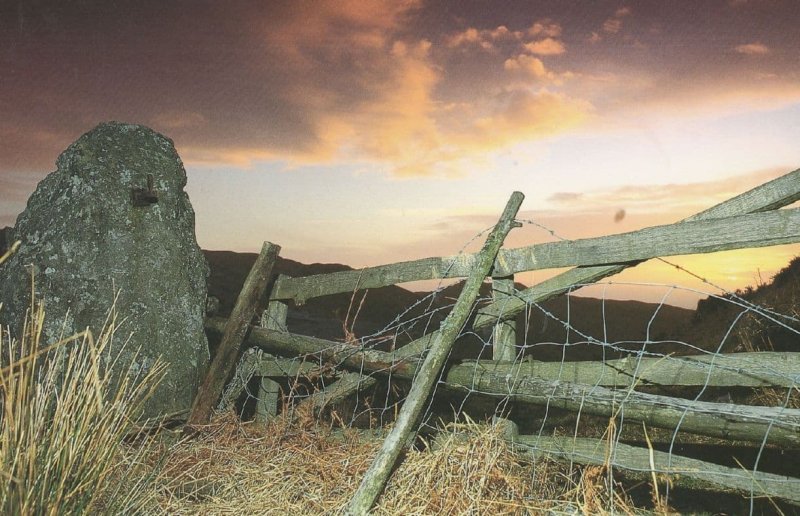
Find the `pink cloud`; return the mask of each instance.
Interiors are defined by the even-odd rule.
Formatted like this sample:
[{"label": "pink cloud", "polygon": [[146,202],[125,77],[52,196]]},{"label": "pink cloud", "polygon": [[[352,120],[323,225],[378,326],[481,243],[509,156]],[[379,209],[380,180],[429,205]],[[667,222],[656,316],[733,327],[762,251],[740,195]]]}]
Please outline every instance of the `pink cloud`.
[{"label": "pink cloud", "polygon": [[607,33],[612,34],[616,34],[621,30],[623,23],[622,19],[625,17],[630,15],[632,11],[629,7],[624,7],[617,9],[612,17],[608,19],[603,23],[602,30]]},{"label": "pink cloud", "polygon": [[733,49],[740,54],[751,55],[765,55],[770,53],[770,49],[765,45],[761,43],[750,43],[738,45]]},{"label": "pink cloud", "polygon": [[620,31],[622,24],[622,20],[617,18],[610,18],[604,22],[603,26],[603,30],[608,33],[614,34]]},{"label": "pink cloud", "polygon": [[468,28],[460,32],[448,36],[445,40],[446,47],[454,48],[472,45],[478,46],[486,50],[493,50],[495,42],[505,40],[519,40],[522,36],[521,31],[511,31],[505,25],[501,25],[493,29],[484,29],[480,30],[473,27]]},{"label": "pink cloud", "polygon": [[562,32],[562,28],[560,24],[547,20],[542,20],[534,23],[528,30],[528,35],[534,36],[559,37]]}]

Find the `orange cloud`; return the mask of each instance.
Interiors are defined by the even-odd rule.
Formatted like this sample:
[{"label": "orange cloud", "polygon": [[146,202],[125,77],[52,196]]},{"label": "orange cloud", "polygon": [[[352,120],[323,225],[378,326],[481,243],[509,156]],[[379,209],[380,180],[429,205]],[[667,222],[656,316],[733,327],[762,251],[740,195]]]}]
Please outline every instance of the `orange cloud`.
[{"label": "orange cloud", "polygon": [[525,49],[532,53],[539,55],[558,55],[563,54],[566,50],[563,43],[550,37],[549,37],[538,41],[527,43],[524,45]]},{"label": "orange cloud", "polygon": [[522,54],[514,58],[509,58],[504,63],[504,68],[509,71],[523,71],[536,78],[553,78],[554,74],[546,69],[544,63],[538,58],[526,54]]},{"label": "orange cloud", "polygon": [[469,135],[473,140],[472,145],[499,147],[534,138],[558,134],[582,124],[589,116],[593,108],[588,102],[545,90],[534,92],[523,90],[512,90],[499,97],[500,104],[494,112],[475,121]]},{"label": "orange cloud", "polygon": [[[551,85],[562,85],[564,81],[575,77],[574,73],[570,71],[557,73],[547,68],[542,60],[534,56],[526,54],[520,54],[515,57],[508,58],[504,62],[504,69],[508,72],[514,74],[523,74],[540,82],[546,82]],[[516,85],[516,87],[526,87],[530,84]],[[513,89],[513,85],[508,86]]]},{"label": "orange cloud", "polygon": [[494,49],[494,42],[502,40],[519,40],[522,36],[521,31],[510,31],[505,25],[501,25],[496,28],[491,30],[487,29],[479,30],[475,28],[468,28],[461,32],[459,32],[447,37],[445,41],[446,45],[451,48],[460,47],[467,45],[476,45],[486,50],[490,50]]},{"label": "orange cloud", "polygon": [[398,169],[404,168],[410,170],[413,163],[424,161],[432,154],[437,154],[441,144],[441,136],[437,128],[435,118],[436,104],[432,97],[432,91],[438,80],[438,74],[429,60],[430,42],[422,41],[413,46],[402,42],[395,42],[389,55],[386,70],[387,74],[372,100],[361,104],[358,109],[350,113],[330,112],[319,125],[320,139],[330,146],[344,149],[345,158],[375,160],[391,163]]},{"label": "orange cloud", "polygon": [[560,36],[562,32],[562,28],[560,24],[552,22],[551,20],[542,20],[534,23],[527,31],[530,36],[543,36],[555,38]]},{"label": "orange cloud", "polygon": [[734,49],[738,53],[752,56],[757,55],[765,55],[770,53],[770,49],[765,45],[761,43],[750,43],[736,46]]},{"label": "orange cloud", "polygon": [[[271,36],[271,40],[286,47],[287,56],[297,52],[303,56],[290,59],[287,64],[298,79],[286,96],[292,104],[302,107],[312,118],[308,121],[315,137],[307,148],[296,149],[286,157],[291,165],[322,161],[333,162],[368,163],[374,168],[400,176],[459,175],[468,166],[507,146],[524,140],[557,134],[582,122],[592,107],[586,102],[551,92],[534,93],[510,90],[506,84],[500,93],[491,92],[458,102],[448,102],[437,89],[442,79],[442,67],[433,59],[431,42],[397,37],[404,11],[395,12],[386,7],[394,23],[379,22],[376,26],[358,16],[360,38],[350,33],[343,36],[345,43],[337,40],[337,29],[318,17],[313,22],[315,35]],[[520,41],[524,34],[501,25],[491,30],[466,29],[443,39],[446,47],[493,49],[497,41]],[[348,86],[361,94],[358,99],[350,98],[350,91],[339,91],[317,77],[308,57],[320,54],[330,61],[346,57],[360,64],[348,78]],[[560,76],[547,70],[537,57],[522,55],[504,62],[505,68],[557,83]],[[562,30],[557,24],[541,22],[530,29],[540,35],[556,35]],[[540,44],[539,51],[554,53],[561,44],[548,36]],[[241,162],[243,153],[235,151],[224,156]],[[371,37],[376,31],[383,34],[383,38]],[[309,71],[306,78],[301,70]]]}]

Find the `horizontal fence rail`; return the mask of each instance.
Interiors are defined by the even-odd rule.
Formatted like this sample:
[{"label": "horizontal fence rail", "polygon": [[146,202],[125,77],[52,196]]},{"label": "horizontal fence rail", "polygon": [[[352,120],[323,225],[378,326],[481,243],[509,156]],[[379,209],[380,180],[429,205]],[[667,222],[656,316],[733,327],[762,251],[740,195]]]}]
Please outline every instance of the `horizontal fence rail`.
[{"label": "horizontal fence rail", "polygon": [[[596,280],[622,270],[608,265],[628,264],[662,256],[694,254],[795,243],[800,241],[800,209],[773,211],[800,199],[800,169],[788,174],[678,223],[653,227],[622,234],[593,238],[546,243],[514,249],[500,250],[492,274],[496,278],[526,271],[566,267],[596,267],[596,272],[588,271],[588,279]],[[449,257],[434,257],[354,270],[294,278],[283,276],[276,283],[269,298],[275,300],[292,300],[301,304],[311,298],[363,289],[382,287],[412,281],[466,277],[475,265],[476,255],[466,253]],[[590,283],[578,275],[571,284]]]},{"label": "horizontal fence rail", "polygon": [[640,477],[645,479],[654,474],[669,474],[675,484],[695,488],[718,489],[749,495],[755,492],[762,496],[782,498],[800,505],[800,479],[756,471],[746,471],[664,452],[617,443],[610,446],[607,441],[587,438],[532,436],[519,436],[514,442],[515,449],[530,456],[534,459],[544,456],[565,460],[578,464],[615,467],[638,473]]},{"label": "horizontal fence rail", "polygon": [[[596,385],[572,383],[550,378],[503,375],[475,375],[476,368],[450,368],[443,379],[443,388],[461,392],[477,392],[489,396],[502,398],[525,404],[556,407],[601,416],[611,417],[624,408],[625,420],[673,430],[679,428],[692,433],[727,439],[760,442],[766,438],[769,443],[795,448],[800,448],[800,409],[739,405],[696,401],[638,392],[630,390],[616,390]],[[375,374],[413,381],[420,362],[413,359],[396,360],[393,353],[374,350],[363,350],[348,344],[261,328],[252,328],[246,345],[259,347],[269,353],[292,356],[313,357],[317,361],[364,374]],[[224,326],[224,319],[212,319],[207,322],[206,329],[220,334]]]},{"label": "horizontal fence rail", "polygon": [[458,384],[473,381],[480,384],[484,378],[512,378],[531,377],[555,379],[560,381],[610,387],[659,386],[755,387],[773,387],[794,388],[800,386],[800,353],[790,352],[745,352],[728,354],[673,357],[669,356],[644,358],[636,356],[604,361],[549,362],[526,360],[511,362],[502,362],[490,360],[468,361],[454,365],[449,371],[448,379],[459,379]]}]

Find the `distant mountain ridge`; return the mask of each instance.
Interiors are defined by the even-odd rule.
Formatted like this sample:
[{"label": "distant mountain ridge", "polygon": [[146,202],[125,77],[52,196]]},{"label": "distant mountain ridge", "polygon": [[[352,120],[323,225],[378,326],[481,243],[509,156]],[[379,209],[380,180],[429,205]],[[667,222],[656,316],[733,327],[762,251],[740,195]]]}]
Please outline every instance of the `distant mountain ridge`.
[{"label": "distant mountain ridge", "polygon": [[[561,296],[541,304],[541,308],[530,307],[529,314],[518,317],[518,344],[578,342],[585,339],[581,334],[612,342],[629,340],[634,341],[669,338],[677,328],[689,324],[694,316],[694,311],[669,305],[631,301],[605,300],[575,296]],[[426,310],[440,309],[428,322],[428,330],[437,328],[447,311],[460,292],[463,281],[441,290],[432,302],[424,299],[431,294],[427,292],[413,292],[398,286],[392,286],[369,290],[352,329],[357,336],[369,335],[383,329],[410,307],[418,303],[418,307],[409,317],[419,315]],[[289,331],[331,339],[345,338],[343,324],[353,297],[350,292],[308,300],[304,306],[289,308]],[[229,313],[247,274],[257,255],[253,253],[239,253],[227,251],[204,251],[210,266],[209,294],[220,298],[222,315]],[[353,269],[343,264],[305,264],[280,257],[273,273],[299,277]],[[561,359],[562,346],[534,347],[534,355],[539,359]],[[485,283],[481,290],[481,297],[486,303],[491,297],[491,284]],[[424,321],[402,341],[418,337],[425,327]],[[363,293],[359,293],[355,298],[350,320],[359,304]],[[570,322],[569,330],[552,317]],[[477,344],[473,342],[467,354],[474,352]],[[651,322],[652,316],[657,310],[659,315]],[[586,359],[584,350],[579,356]],[[526,288],[519,283],[518,289]]]},{"label": "distant mountain ridge", "polygon": [[[358,310],[364,292],[354,296],[350,292],[312,299],[302,306],[290,306],[288,323],[291,331],[298,333],[331,339],[345,339],[344,320],[355,321],[350,329],[360,336],[375,333],[389,324],[408,307],[419,301],[419,295],[396,285],[375,289],[370,289],[363,304]],[[220,315],[229,315],[247,275],[257,257],[257,253],[240,253],[228,251],[213,251],[203,250],[212,272],[209,278],[209,295],[217,297],[220,301]],[[300,277],[354,269],[343,264],[305,264],[292,260],[279,257],[273,271],[273,279],[282,274],[294,277]]]}]

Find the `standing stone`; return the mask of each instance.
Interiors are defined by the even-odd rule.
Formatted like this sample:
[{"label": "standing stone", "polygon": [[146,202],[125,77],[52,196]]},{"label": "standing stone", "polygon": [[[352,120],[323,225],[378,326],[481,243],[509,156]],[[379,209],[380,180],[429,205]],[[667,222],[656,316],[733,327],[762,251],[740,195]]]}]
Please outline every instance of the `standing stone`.
[{"label": "standing stone", "polygon": [[0,322],[19,334],[26,309],[30,306],[30,264],[34,267],[36,296],[45,302],[46,320],[43,332],[47,344],[90,327],[97,336],[113,303],[121,323],[106,360],[122,352],[111,376],[117,380],[131,362],[136,373],[146,372],[160,356],[168,365],[167,374],[145,408],[145,417],[157,417],[188,410],[210,359],[203,324],[207,287],[208,266],[196,241],[193,210],[184,189],[187,175],[171,140],[143,126],[111,122],[101,124],[77,140],[57,159],[57,168],[39,184],[13,228],[9,240],[23,241],[17,253],[0,267]]},{"label": "standing stone", "polygon": [[0,228],[0,258],[10,246],[12,242],[7,242],[12,228],[8,227]]}]

